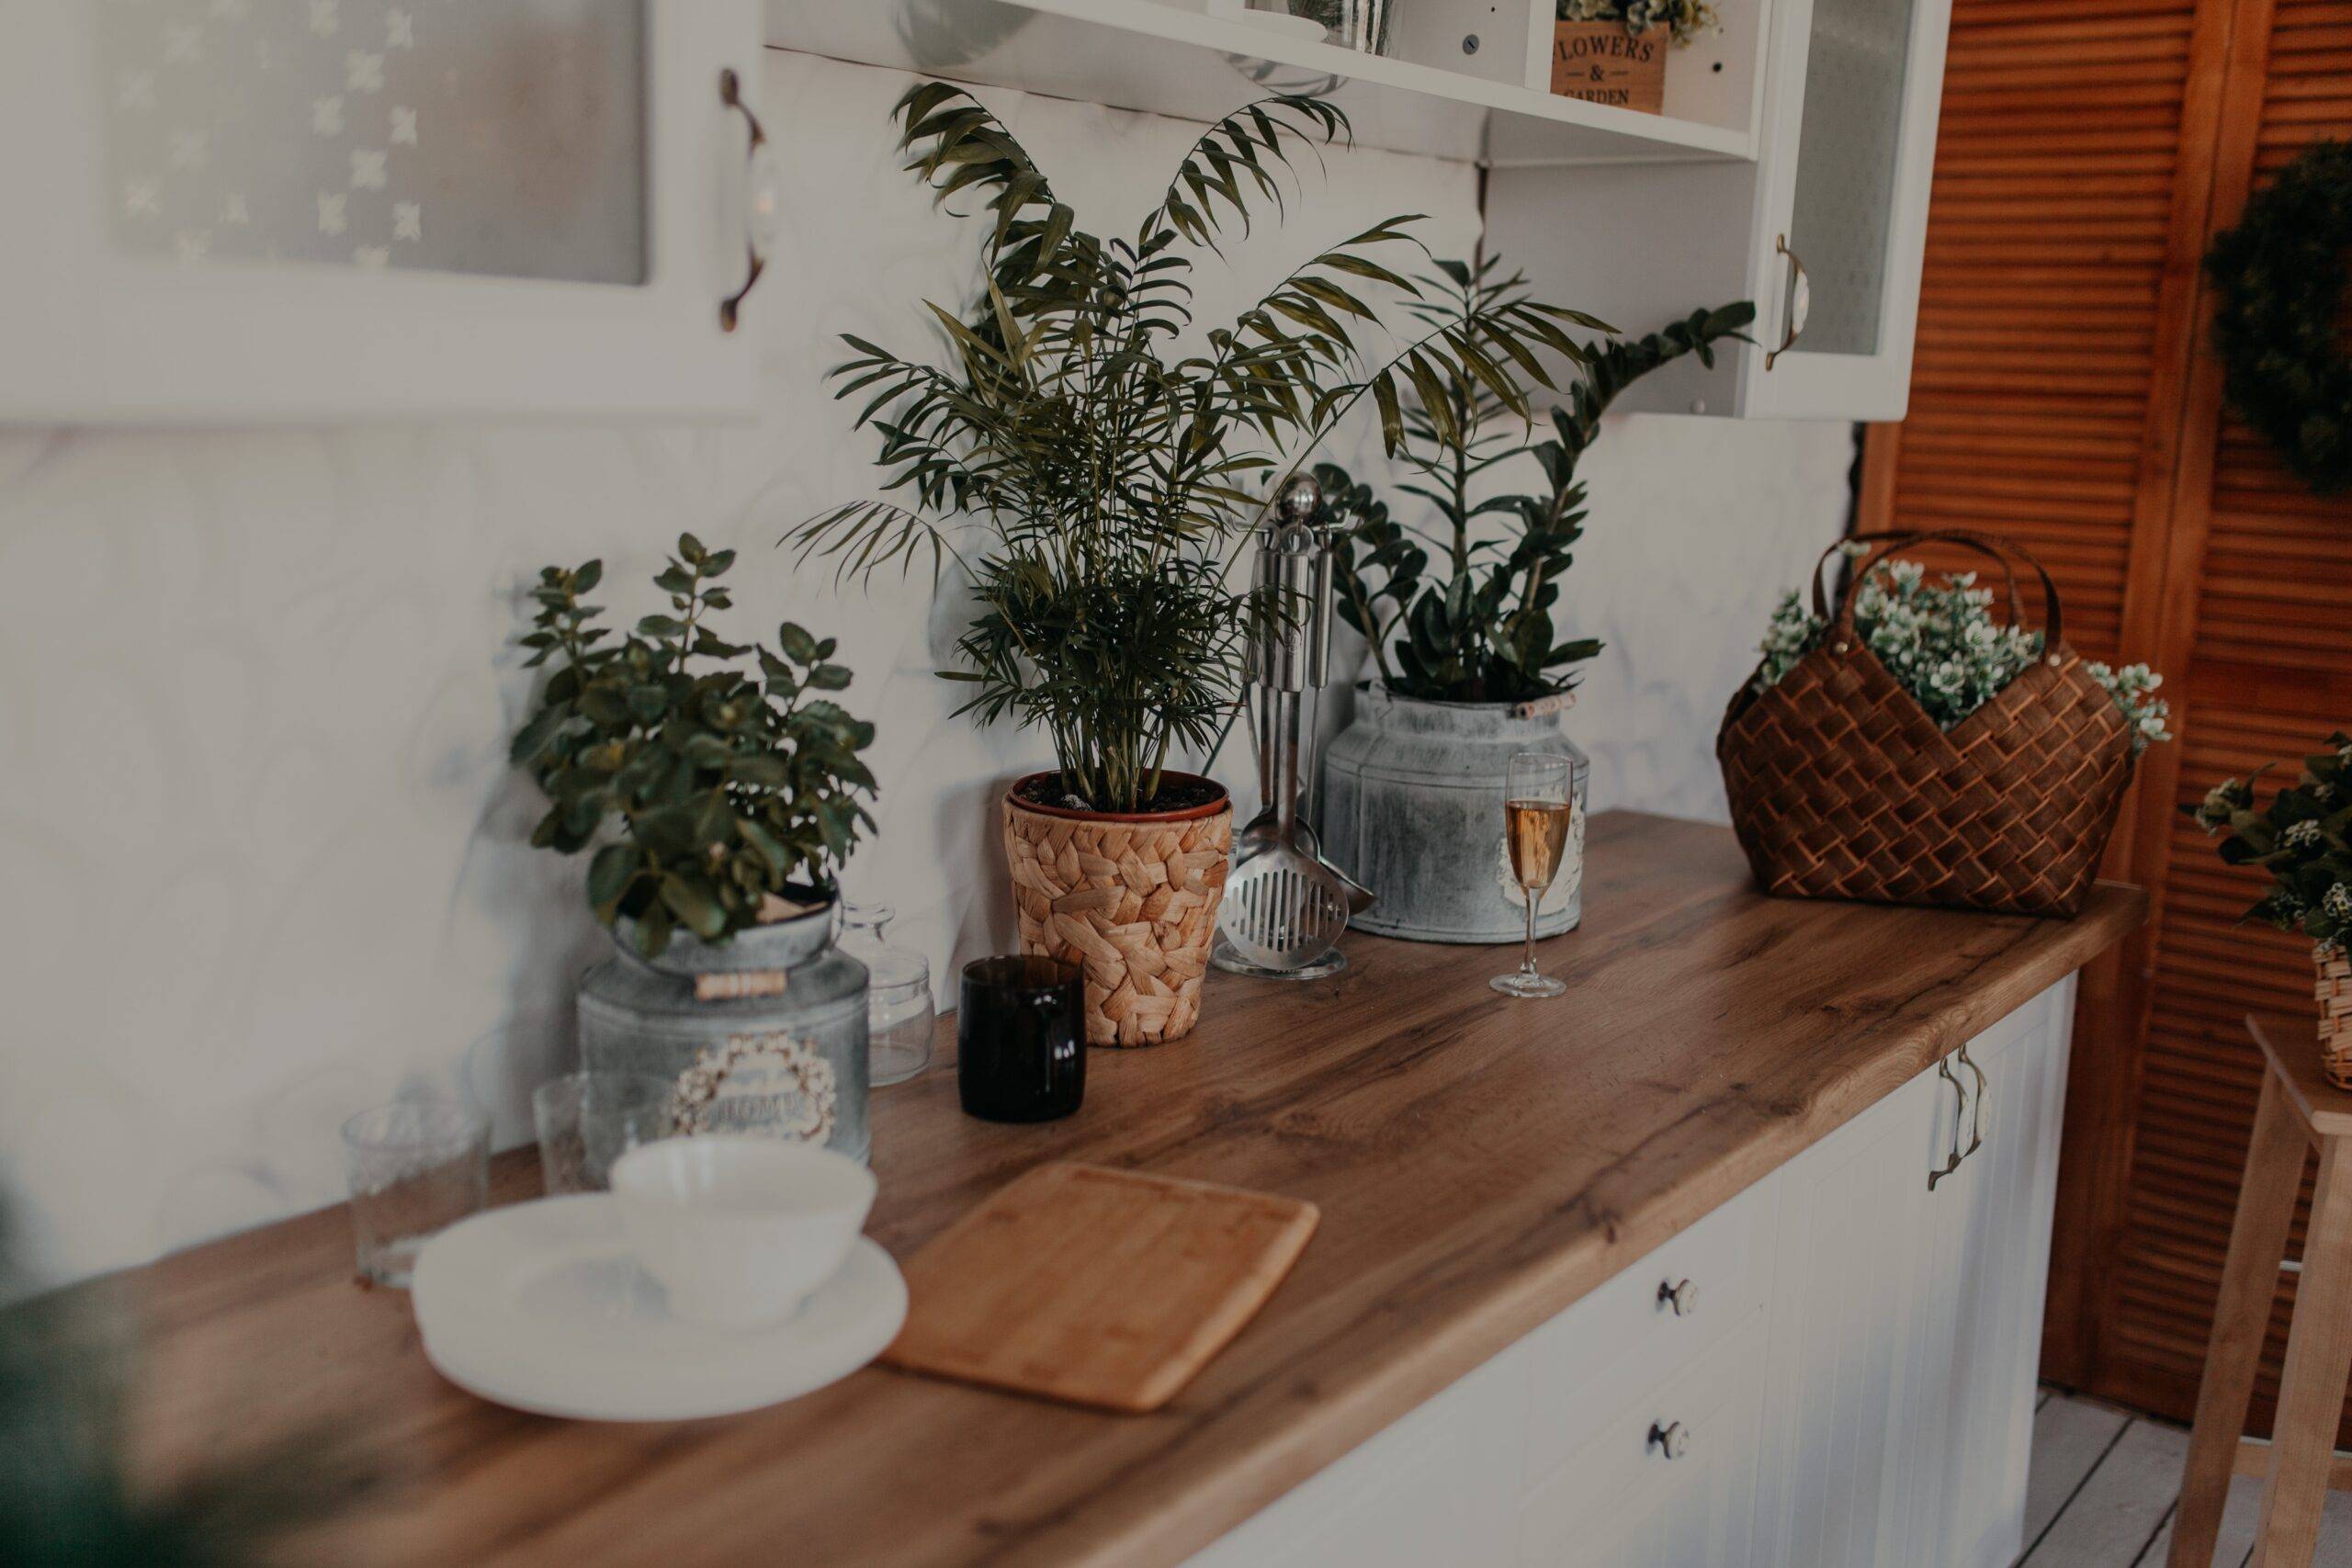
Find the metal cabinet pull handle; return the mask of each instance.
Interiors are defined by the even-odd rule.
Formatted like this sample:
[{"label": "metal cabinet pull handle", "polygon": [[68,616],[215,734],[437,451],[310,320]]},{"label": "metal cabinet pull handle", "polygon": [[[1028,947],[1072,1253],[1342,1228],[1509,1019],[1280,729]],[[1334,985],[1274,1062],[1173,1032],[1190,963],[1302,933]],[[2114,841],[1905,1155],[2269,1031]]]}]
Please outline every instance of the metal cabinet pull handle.
[{"label": "metal cabinet pull handle", "polygon": [[1984,1138],[1984,1101],[1990,1088],[1985,1073],[1972,1058],[1964,1043],[1957,1053],[1960,1060],[1974,1077],[1978,1085],[1972,1120],[1972,1138],[1968,1148],[1962,1156],[1963,1159],[1982,1146]]},{"label": "metal cabinet pull handle", "polygon": [[1696,1286],[1694,1281],[1686,1278],[1677,1281],[1660,1281],[1656,1301],[1661,1305],[1670,1307],[1676,1317],[1689,1316],[1695,1309]]},{"label": "metal cabinet pull handle", "polygon": [[1669,1421],[1662,1423],[1654,1422],[1647,1436],[1645,1448],[1656,1448],[1668,1460],[1679,1460],[1688,1455],[1690,1439],[1689,1429],[1680,1423]]},{"label": "metal cabinet pull handle", "polygon": [[1953,1133],[1949,1160],[1940,1169],[1931,1170],[1928,1179],[1928,1190],[1933,1191],[1939,1182],[1956,1170],[1964,1157],[1961,1148],[1961,1120],[1967,1102],[1966,1089],[1951,1069],[1950,1058],[1946,1057],[1938,1061],[1938,1075],[1953,1087],[1956,1097]]},{"label": "metal cabinet pull handle", "polygon": [[741,289],[721,302],[718,314],[722,331],[732,333],[738,325],[741,306],[763,275],[781,226],[781,188],[773,150],[761,123],[741,96],[741,83],[732,68],[722,70],[719,79],[720,103],[741,113],[748,125],[746,235],[748,272]]},{"label": "metal cabinet pull handle", "polygon": [[1776,236],[1775,253],[1787,256],[1792,270],[1786,303],[1784,336],[1781,345],[1766,354],[1765,371],[1770,371],[1779,356],[1788,352],[1797,341],[1809,317],[1810,294],[1809,280],[1802,261],[1789,246],[1786,235]]}]

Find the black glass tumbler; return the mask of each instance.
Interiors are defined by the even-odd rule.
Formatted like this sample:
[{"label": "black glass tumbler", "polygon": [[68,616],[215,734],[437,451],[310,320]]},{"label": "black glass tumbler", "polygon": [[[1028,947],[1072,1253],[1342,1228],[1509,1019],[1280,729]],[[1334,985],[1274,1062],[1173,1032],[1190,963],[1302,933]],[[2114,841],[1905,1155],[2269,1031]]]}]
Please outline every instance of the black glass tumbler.
[{"label": "black glass tumbler", "polygon": [[1078,1111],[1083,1096],[1085,1056],[1081,966],[1065,960],[1040,955],[989,957],[971,962],[962,971],[958,1021],[958,1077],[962,1110],[976,1118],[1004,1122],[1035,1122],[1060,1118]]}]

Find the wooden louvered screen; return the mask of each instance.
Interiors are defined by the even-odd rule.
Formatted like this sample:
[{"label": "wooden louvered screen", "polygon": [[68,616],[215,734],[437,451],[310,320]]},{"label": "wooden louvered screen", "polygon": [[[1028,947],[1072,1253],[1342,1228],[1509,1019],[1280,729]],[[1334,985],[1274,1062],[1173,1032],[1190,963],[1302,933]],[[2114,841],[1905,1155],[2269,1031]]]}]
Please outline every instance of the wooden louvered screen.
[{"label": "wooden louvered screen", "polygon": [[[2191,1413],[2257,1085],[2258,1063],[2240,1022],[2247,1010],[2311,1010],[2309,944],[2234,923],[2259,884],[2222,865],[2177,806],[2268,759],[2297,757],[2352,718],[2352,502],[2312,497],[2221,409],[2219,371],[2204,350],[2198,262],[2214,231],[2234,220],[2250,186],[2321,133],[2352,137],[2352,0],[2182,0],[2177,4],[1956,0],[1909,419],[1872,430],[1864,468],[1863,526],[1973,525],[2016,536],[2044,558],[2068,596],[2070,637],[2088,657],[2143,659],[2167,673],[2180,740],[2151,752],[2110,865],[2155,895],[2156,919],[2135,943],[2086,977],[2077,1027],[2043,1363],[2053,1379],[2178,1419]],[[2255,1423],[2265,1429],[2286,1324],[2283,1300]]]}]

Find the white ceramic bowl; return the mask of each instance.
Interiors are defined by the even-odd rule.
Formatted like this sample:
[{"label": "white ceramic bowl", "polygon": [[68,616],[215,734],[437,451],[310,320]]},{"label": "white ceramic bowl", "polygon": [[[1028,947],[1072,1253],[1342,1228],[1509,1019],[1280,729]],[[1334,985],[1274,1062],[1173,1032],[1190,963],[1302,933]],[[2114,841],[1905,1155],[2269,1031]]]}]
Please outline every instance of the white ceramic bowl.
[{"label": "white ceramic bowl", "polygon": [[609,1176],[626,1238],[641,1265],[666,1287],[671,1311],[682,1319],[718,1328],[757,1328],[780,1323],[839,1270],[859,1234],[877,1190],[871,1171],[846,1156],[823,1148],[749,1136],[704,1135],[668,1139],[637,1147],[614,1163]]}]

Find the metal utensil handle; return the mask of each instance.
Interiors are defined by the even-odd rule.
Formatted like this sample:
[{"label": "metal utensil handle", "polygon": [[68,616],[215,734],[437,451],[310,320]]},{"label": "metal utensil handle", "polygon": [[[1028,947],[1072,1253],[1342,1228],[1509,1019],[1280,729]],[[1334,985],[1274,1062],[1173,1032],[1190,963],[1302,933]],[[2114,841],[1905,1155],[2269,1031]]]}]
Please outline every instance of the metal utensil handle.
[{"label": "metal utensil handle", "polygon": [[1276,690],[1270,705],[1274,716],[1276,766],[1273,783],[1277,833],[1282,843],[1289,844],[1295,836],[1298,805],[1300,697],[1296,691]]}]

